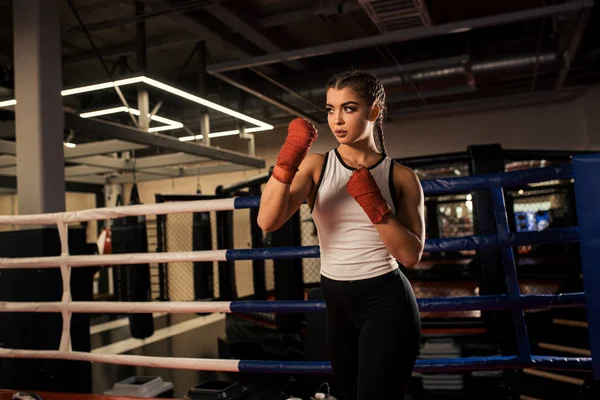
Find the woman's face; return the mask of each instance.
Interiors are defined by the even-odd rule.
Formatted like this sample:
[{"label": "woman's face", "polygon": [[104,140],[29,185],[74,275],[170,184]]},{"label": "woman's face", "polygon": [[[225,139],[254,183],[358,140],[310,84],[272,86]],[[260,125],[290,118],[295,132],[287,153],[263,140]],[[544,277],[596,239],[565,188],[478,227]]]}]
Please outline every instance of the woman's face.
[{"label": "woman's face", "polygon": [[372,133],[374,119],[370,120],[370,113],[372,116],[372,106],[366,103],[363,98],[350,88],[336,89],[331,88],[327,90],[327,102],[326,107],[328,118],[328,123],[331,130],[340,144],[349,144],[369,138]]}]

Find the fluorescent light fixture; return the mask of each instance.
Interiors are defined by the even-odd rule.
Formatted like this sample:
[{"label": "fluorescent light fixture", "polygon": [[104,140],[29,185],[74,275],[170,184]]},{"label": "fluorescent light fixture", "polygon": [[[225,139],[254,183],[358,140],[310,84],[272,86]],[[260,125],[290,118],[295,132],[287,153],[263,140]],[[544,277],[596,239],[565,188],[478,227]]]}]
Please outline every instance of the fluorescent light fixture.
[{"label": "fluorescent light fixture", "polygon": [[470,27],[465,27],[463,28],[459,28],[451,31],[448,33],[459,33],[471,31],[472,28]]},{"label": "fluorescent light fixture", "polygon": [[[183,98],[204,106],[208,107],[231,116],[256,125],[258,129],[255,131],[271,130],[275,128],[271,125],[246,115],[222,106],[174,87],[144,76],[140,76],[116,81],[76,88],[62,91],[63,96],[103,89],[137,83],[141,82]],[[155,120],[161,122],[157,119]]]},{"label": "fluorescent light fixture", "polygon": [[[223,131],[219,132],[209,133],[209,138],[214,138],[218,137],[231,136],[240,134],[240,130],[231,130],[227,131]],[[182,141],[186,141],[199,140],[203,139],[203,135],[200,135],[180,137],[179,140]],[[249,128],[245,129],[245,132],[250,133],[266,130],[260,127],[255,127],[253,128]]]},{"label": "fluorescent light fixture", "polygon": [[264,128],[264,130],[269,130],[274,128],[273,126],[248,116],[204,99],[183,91],[149,78],[144,77],[144,83],[145,83],[168,92],[178,96],[224,113],[237,118]]},{"label": "fluorescent light fixture", "polygon": [[12,99],[14,100],[0,101],[0,107],[7,107],[12,106],[17,104],[16,100]]},{"label": "fluorescent light fixture", "polygon": [[[125,106],[111,108],[93,111],[79,114],[81,118],[90,118],[103,115],[107,115],[122,112],[128,112],[134,115],[138,116],[142,113],[139,110],[125,107]],[[183,124],[177,121],[155,115],[153,115],[149,119],[166,124],[165,126],[155,127],[148,128],[148,132],[154,132],[177,129],[183,128]]]},{"label": "fluorescent light fixture", "polygon": [[[144,76],[138,76],[114,81],[84,86],[70,89],[62,90],[61,95],[66,96],[123,86],[138,83],[144,83],[177,96],[226,114],[255,125],[257,127],[246,128],[247,133],[271,130],[275,128],[271,125],[241,113],[222,106],[174,87]],[[114,108],[89,112],[79,114],[83,118],[88,118],[120,112],[129,112],[139,116],[139,111],[122,106]],[[162,117],[154,115],[150,119],[167,125],[164,126],[148,128],[148,132],[154,132],[173,129],[178,129],[183,127],[182,123]],[[210,133],[208,137],[217,137],[240,134],[238,130],[230,131]],[[17,103],[15,99],[11,100],[0,102],[0,107],[5,107],[14,105]],[[187,137],[180,138],[181,141],[192,140],[203,136],[201,135]]]},{"label": "fluorescent light fixture", "polygon": [[112,82],[109,82],[91,85],[75,88],[60,91],[62,96],[66,96],[83,93],[94,91],[126,85],[136,83],[143,82],[144,77],[136,77],[132,78],[129,78]]},{"label": "fluorescent light fixture", "polygon": [[63,142],[64,146],[68,148],[75,148],[76,146],[76,144],[68,142]]},{"label": "fluorescent light fixture", "polygon": [[[82,118],[90,118],[98,116],[107,115],[116,113],[121,112],[126,112],[128,111],[127,107],[123,106],[122,107],[118,107],[88,112],[78,114]],[[139,111],[138,114],[136,115],[139,115]]]}]

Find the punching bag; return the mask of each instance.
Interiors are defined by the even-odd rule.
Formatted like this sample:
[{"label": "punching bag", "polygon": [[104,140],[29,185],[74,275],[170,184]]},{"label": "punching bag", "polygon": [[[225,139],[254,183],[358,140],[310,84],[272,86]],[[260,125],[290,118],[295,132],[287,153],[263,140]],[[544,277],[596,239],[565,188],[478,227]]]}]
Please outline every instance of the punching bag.
[{"label": "punching bag", "polygon": [[[214,300],[213,261],[207,262],[193,262],[194,286],[194,296],[195,300],[204,301]],[[192,247],[193,251],[197,251],[212,250],[212,234],[210,212],[195,212],[193,215],[193,222]],[[198,190],[197,194],[201,194]]]},{"label": "punching bag", "polygon": [[[145,216],[131,216],[113,220],[111,234],[112,250],[113,254],[148,253],[148,243]],[[115,277],[119,289],[116,293],[118,300],[123,301],[138,302],[151,301],[151,291],[150,268],[149,264],[135,264],[117,267]],[[149,338],[154,332],[153,317],[151,313],[146,314],[133,314],[129,316],[131,336],[138,339]],[[141,204],[136,183],[134,184],[131,191],[130,205]]]}]

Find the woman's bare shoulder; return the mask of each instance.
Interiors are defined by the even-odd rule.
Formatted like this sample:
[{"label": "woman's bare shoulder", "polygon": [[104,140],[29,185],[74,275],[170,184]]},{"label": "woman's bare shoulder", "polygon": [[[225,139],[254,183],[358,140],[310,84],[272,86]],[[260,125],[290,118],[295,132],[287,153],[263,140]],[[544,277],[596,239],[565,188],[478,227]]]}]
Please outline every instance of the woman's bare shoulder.
[{"label": "woman's bare shoulder", "polygon": [[394,184],[400,193],[406,191],[421,191],[421,186],[420,181],[416,173],[410,168],[406,166],[394,161],[393,164],[393,178]]}]

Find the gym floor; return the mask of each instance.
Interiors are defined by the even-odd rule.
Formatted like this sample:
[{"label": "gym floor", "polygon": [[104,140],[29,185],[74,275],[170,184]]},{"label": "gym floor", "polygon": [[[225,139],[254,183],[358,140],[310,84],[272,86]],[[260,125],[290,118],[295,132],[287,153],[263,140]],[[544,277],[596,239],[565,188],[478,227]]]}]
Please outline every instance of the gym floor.
[{"label": "gym floor", "polygon": [[[154,315],[155,334],[150,338],[143,340],[132,338],[129,332],[128,318],[124,317],[105,322],[92,323],[91,330],[91,349],[93,353],[110,354],[204,358],[218,358],[218,337],[225,337],[225,320],[222,314],[213,314],[201,316],[193,314]],[[153,368],[93,363],[92,368],[93,392],[101,394],[111,389],[115,383],[132,376],[160,376],[165,381],[173,382],[175,390],[175,397],[180,397],[187,393],[187,389],[195,386],[204,380],[223,379],[220,373],[211,371],[193,371],[157,368]]]},{"label": "gym floor", "polygon": [[[92,320],[91,327],[91,349],[92,353],[137,355],[167,357],[219,358],[219,338],[225,339],[225,315],[221,314],[198,315],[194,314],[154,314],[155,333],[148,339],[142,340],[131,338],[127,317],[119,317],[107,321],[106,317]],[[95,363],[92,366],[93,393],[101,394],[111,389],[114,384],[127,378],[135,376],[159,376],[165,381],[174,383],[174,398],[180,398],[187,394],[188,390],[207,380],[231,380],[240,382],[254,393],[265,395],[253,397],[263,399],[280,399],[279,394],[302,396],[306,398],[315,393],[321,383],[325,381],[326,377],[306,377],[305,384],[297,382],[296,378],[284,375],[245,374],[208,371],[193,371],[173,369],[140,367]]]}]

